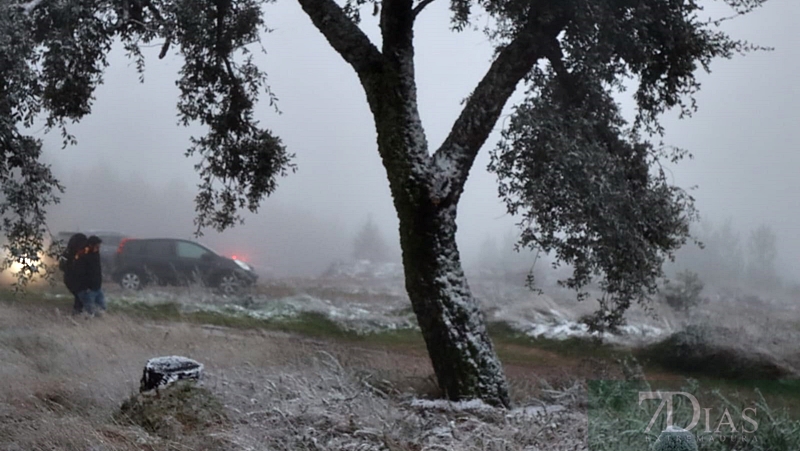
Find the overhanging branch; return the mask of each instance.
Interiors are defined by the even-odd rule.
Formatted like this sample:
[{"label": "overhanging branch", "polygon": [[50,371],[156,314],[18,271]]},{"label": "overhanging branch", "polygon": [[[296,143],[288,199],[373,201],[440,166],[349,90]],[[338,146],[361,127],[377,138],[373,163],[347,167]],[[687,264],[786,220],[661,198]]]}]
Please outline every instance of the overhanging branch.
[{"label": "overhanging branch", "polygon": [[565,65],[563,51],[560,44],[556,38],[552,38],[549,44],[546,48],[545,56],[551,64],[554,71],[561,81],[563,83],[568,83],[570,79],[571,75]]},{"label": "overhanging branch", "polygon": [[162,47],[158,57],[159,59],[163,59],[166,55],[168,51],[171,44],[172,37],[171,35],[166,38],[166,39]]},{"label": "overhanging branch", "polygon": [[496,123],[508,99],[516,89],[517,85],[530,71],[539,59],[543,58],[550,52],[549,46],[564,24],[559,21],[545,25],[533,24],[526,27],[508,44],[501,50],[487,72],[473,92],[444,142],[433,156],[436,167],[441,171],[439,185],[444,191],[441,196],[453,196],[456,200],[460,195],[474,160]]},{"label": "overhanging branch", "polygon": [[368,71],[376,65],[382,63],[383,59],[380,52],[358,26],[349,19],[342,8],[333,0],[297,0],[312,22],[325,37],[333,48],[361,75]]},{"label": "overhanging branch", "polygon": [[413,15],[416,19],[416,17],[424,8],[436,0],[422,0],[417,6],[413,8]]}]

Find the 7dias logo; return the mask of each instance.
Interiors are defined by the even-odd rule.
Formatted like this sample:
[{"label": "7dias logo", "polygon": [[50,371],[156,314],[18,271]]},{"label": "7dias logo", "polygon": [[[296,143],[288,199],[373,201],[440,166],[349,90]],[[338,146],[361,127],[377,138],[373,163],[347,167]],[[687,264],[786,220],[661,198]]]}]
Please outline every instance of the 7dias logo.
[{"label": "7dias logo", "polygon": [[708,433],[715,432],[720,432],[721,428],[725,427],[721,432],[733,432],[754,433],[758,428],[758,423],[751,417],[747,415],[749,411],[755,416],[758,410],[754,407],[744,408],[741,414],[741,422],[737,425],[726,407],[713,432],[711,426],[711,408],[702,408],[694,395],[684,392],[658,391],[656,392],[639,392],[639,406],[646,400],[660,399],[661,403],[644,431],[649,433],[666,404],[666,427],[673,426],[673,396],[683,396],[689,399],[692,405],[693,413],[691,422],[684,429],[691,430],[699,424],[701,416],[704,412],[705,428],[704,432]]}]

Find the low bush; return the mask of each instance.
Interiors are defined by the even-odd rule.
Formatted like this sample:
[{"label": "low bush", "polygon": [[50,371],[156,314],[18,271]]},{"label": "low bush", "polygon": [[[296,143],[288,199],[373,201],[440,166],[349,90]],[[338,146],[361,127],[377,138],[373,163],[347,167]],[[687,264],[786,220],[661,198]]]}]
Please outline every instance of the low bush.
[{"label": "low bush", "polygon": [[701,295],[704,285],[696,273],[689,271],[684,271],[677,274],[675,281],[668,281],[665,286],[661,291],[664,301],[668,306],[677,311],[687,312],[698,305],[703,301]]}]

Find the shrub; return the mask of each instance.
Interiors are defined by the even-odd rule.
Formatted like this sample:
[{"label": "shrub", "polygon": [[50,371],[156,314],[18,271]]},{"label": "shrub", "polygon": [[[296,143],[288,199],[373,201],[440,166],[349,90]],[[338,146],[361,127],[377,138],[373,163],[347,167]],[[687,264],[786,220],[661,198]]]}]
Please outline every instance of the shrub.
[{"label": "shrub", "polygon": [[665,303],[675,310],[686,312],[701,303],[702,299],[701,295],[704,285],[696,273],[689,271],[684,271],[677,274],[675,281],[668,281],[662,291],[662,295]]}]

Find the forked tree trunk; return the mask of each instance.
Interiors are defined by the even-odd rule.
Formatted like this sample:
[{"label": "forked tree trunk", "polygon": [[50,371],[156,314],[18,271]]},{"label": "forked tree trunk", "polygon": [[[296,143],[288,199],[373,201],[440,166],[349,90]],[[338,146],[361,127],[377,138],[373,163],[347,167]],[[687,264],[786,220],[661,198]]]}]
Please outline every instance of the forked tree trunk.
[{"label": "forked tree trunk", "polygon": [[502,51],[470,98],[446,140],[434,155],[430,155],[418,112],[414,63],[413,28],[416,13],[412,0],[385,0],[381,2],[380,26],[383,40],[382,50],[378,50],[334,0],[298,0],[303,9],[332,46],[355,70],[363,86],[376,126],[378,147],[388,178],[399,220],[406,287],[421,329],[440,387],[451,400],[477,398],[493,405],[509,406],[509,398],[505,376],[487,332],[484,316],[470,290],[461,266],[456,240],[456,206],[475,156],[491,131],[506,101],[537,59],[533,38],[517,39]]},{"label": "forked tree trunk", "polygon": [[504,373],[486,329],[484,315],[477,301],[472,295],[462,268],[455,238],[456,226],[456,205],[448,205],[441,208],[430,203],[405,212],[400,218],[400,227],[406,288],[425,341],[439,385],[446,397],[452,400],[479,398],[492,405],[509,407],[510,402]]},{"label": "forked tree trunk", "polygon": [[[405,285],[427,347],[439,386],[450,400],[480,399],[492,405],[508,407],[510,403],[504,374],[486,329],[484,316],[470,290],[463,271],[456,242],[456,216],[458,196],[444,186],[447,174],[437,169],[433,159],[425,154],[427,146],[415,102],[399,102],[387,103],[375,115],[379,147],[387,173],[400,224],[400,237],[405,275]],[[405,92],[401,89],[393,92],[404,93],[406,98],[416,99],[413,88]]]}]

